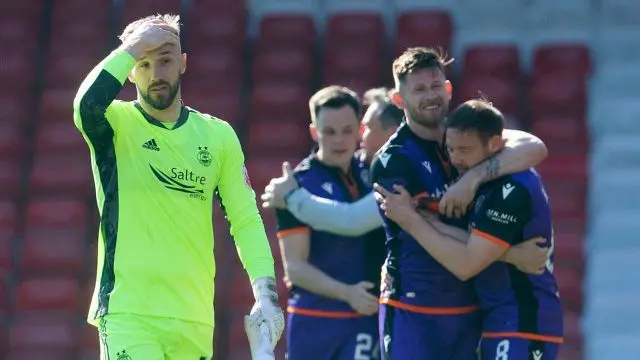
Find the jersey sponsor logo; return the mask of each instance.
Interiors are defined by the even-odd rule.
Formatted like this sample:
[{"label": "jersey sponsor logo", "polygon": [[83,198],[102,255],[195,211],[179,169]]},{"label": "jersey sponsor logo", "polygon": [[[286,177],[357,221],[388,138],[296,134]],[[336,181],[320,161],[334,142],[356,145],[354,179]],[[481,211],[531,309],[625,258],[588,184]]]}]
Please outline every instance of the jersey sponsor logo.
[{"label": "jersey sponsor logo", "polygon": [[200,164],[205,167],[209,167],[211,165],[212,161],[212,156],[210,152],[208,151],[208,147],[206,146],[201,146],[203,147],[198,147],[197,159]]},{"label": "jersey sponsor logo", "polygon": [[502,189],[503,199],[506,199],[509,195],[514,189],[514,187],[512,184],[508,183],[504,185],[503,185]]},{"label": "jersey sponsor logo", "polygon": [[127,350],[122,350],[122,351],[117,353],[116,356],[117,356],[116,360],[132,360],[132,357],[125,351]]},{"label": "jersey sponsor logo", "polygon": [[507,225],[515,223],[518,221],[516,216],[498,211],[493,209],[488,209],[486,212],[486,216],[492,221]]},{"label": "jersey sponsor logo", "polygon": [[156,151],[160,151],[160,149],[157,144],[155,140],[155,139],[152,138],[143,144],[142,147],[146,149]]},{"label": "jersey sponsor logo", "polygon": [[539,350],[534,350],[532,353],[532,358],[535,360],[542,360],[543,358],[543,352]]},{"label": "jersey sponsor logo", "polygon": [[386,168],[387,165],[390,159],[391,155],[385,152],[383,153],[381,153],[378,158],[383,167]]},{"label": "jersey sponsor logo", "polygon": [[193,198],[198,198],[204,200],[207,198],[204,194],[204,187],[207,181],[206,177],[196,174],[192,171],[187,169],[182,169],[174,167],[168,172],[162,170],[149,164],[151,170],[155,177],[168,189],[188,194]]},{"label": "jersey sponsor logo", "polygon": [[423,161],[422,164],[427,170],[431,175],[432,171],[431,165],[429,161]]}]

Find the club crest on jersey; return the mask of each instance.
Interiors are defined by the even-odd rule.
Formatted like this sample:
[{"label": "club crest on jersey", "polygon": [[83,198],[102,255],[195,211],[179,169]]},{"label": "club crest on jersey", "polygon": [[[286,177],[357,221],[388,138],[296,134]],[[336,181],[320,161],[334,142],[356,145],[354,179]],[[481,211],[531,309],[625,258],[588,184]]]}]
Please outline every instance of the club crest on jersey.
[{"label": "club crest on jersey", "polygon": [[201,165],[207,167],[211,165],[212,161],[212,156],[210,152],[208,151],[208,147],[204,146],[200,147],[198,147],[197,159]]},{"label": "club crest on jersey", "polygon": [[125,351],[127,350],[122,350],[122,351],[117,353],[116,356],[117,356],[116,360],[132,360],[132,357]]}]

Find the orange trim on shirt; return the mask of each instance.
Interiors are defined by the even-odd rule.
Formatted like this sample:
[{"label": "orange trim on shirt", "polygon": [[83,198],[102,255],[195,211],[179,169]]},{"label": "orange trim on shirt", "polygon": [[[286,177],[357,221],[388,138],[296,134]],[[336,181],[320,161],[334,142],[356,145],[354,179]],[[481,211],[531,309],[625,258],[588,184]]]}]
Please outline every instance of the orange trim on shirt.
[{"label": "orange trim on shirt", "polygon": [[505,248],[509,248],[510,244],[507,242],[501,239],[490,234],[486,233],[474,228],[475,229],[472,229],[471,233],[483,238],[495,244]]},{"label": "orange trim on shirt", "polygon": [[429,197],[429,194],[426,192],[422,192],[412,197],[412,200],[416,201],[421,199]]},{"label": "orange trim on shirt", "polygon": [[362,314],[355,312],[331,311],[324,310],[304,309],[298,308],[291,306],[287,306],[287,312],[290,313],[301,315],[326,318],[341,319],[355,318],[363,316]]},{"label": "orange trim on shirt", "polygon": [[309,228],[306,226],[301,226],[295,228],[279,231],[278,231],[276,235],[280,239],[288,236],[300,234],[304,234],[309,232]]},{"label": "orange trim on shirt", "polygon": [[562,337],[543,335],[529,333],[515,332],[483,332],[482,335],[483,338],[519,338],[538,341],[556,343],[560,344],[564,342]]},{"label": "orange trim on shirt", "polygon": [[479,306],[474,305],[463,307],[429,307],[406,304],[399,301],[386,298],[381,298],[380,301],[381,304],[386,304],[393,307],[412,312],[417,313],[429,315],[459,315],[464,314],[471,313],[477,310]]}]

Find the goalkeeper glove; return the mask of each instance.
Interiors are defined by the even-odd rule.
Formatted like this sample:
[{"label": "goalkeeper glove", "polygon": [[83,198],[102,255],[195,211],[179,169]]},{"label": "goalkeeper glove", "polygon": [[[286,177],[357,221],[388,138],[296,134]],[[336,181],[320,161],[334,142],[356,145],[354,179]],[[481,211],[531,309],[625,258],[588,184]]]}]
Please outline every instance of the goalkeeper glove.
[{"label": "goalkeeper glove", "polygon": [[[252,284],[253,293],[256,301],[251,311],[249,316],[245,316],[244,323],[253,356],[268,344],[267,348],[272,352],[281,336],[284,329],[284,317],[283,312],[278,303],[278,296],[276,290],[275,278],[269,277],[262,277],[255,280]],[[253,359],[258,359],[254,356]]]}]

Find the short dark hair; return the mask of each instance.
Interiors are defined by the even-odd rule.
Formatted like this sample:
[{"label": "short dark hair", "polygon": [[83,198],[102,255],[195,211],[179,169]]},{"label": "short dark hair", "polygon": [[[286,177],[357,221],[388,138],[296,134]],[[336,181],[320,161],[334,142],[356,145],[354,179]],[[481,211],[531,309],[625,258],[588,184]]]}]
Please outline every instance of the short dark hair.
[{"label": "short dark hair", "polygon": [[477,132],[481,139],[486,143],[492,136],[501,135],[504,128],[505,121],[504,116],[501,112],[488,101],[484,99],[473,99],[467,101],[455,108],[445,121],[445,125],[446,129],[455,129],[461,131],[473,131]]},{"label": "short dark hair", "polygon": [[370,106],[376,103],[380,104],[380,108],[378,110],[378,115],[383,129],[387,129],[391,127],[398,127],[402,123],[404,116],[404,111],[396,106],[392,101],[389,94],[390,94],[391,89],[384,87],[380,87],[367,90],[364,95],[364,105]]},{"label": "short dark hair", "polygon": [[336,109],[344,106],[348,106],[353,109],[357,117],[360,117],[361,104],[357,93],[352,90],[341,86],[333,85],[321,89],[312,96],[309,101],[309,105],[312,121],[312,123],[316,123],[316,119],[319,113],[322,108],[331,108]]},{"label": "short dark hair", "polygon": [[413,47],[406,50],[396,59],[394,61],[392,66],[394,79],[397,83],[402,82],[406,79],[407,75],[415,71],[424,69],[435,68],[442,70],[444,72],[446,67],[452,63],[455,59],[447,59],[446,53],[440,48]]}]

